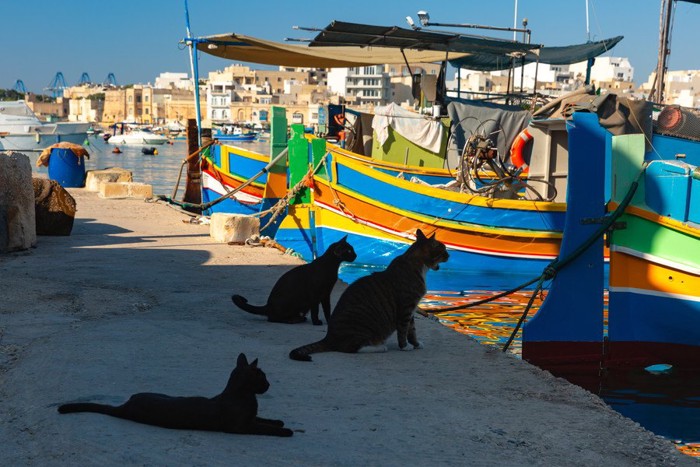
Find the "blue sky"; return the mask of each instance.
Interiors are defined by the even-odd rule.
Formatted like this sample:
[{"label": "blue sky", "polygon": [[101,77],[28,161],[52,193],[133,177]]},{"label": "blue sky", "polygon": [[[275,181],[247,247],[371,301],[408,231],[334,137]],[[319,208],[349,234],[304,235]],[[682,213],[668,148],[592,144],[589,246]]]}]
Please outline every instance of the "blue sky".
[{"label": "blue sky", "polygon": [[[62,72],[68,85],[77,84],[85,71],[95,83],[104,81],[109,73],[114,73],[119,84],[152,82],[160,72],[189,72],[189,55],[178,43],[185,35],[184,0],[124,0],[110,1],[88,0],[0,0],[0,41],[3,45],[3,64],[0,68],[0,88],[12,88],[19,78],[30,92],[44,92],[58,71]],[[513,25],[515,0],[358,0],[329,2],[276,0],[188,0],[192,33],[200,36],[231,32],[237,32],[280,42],[286,37],[308,37],[312,34],[291,30],[292,25],[322,27],[335,19],[369,24],[406,26],[405,17],[410,14],[416,19],[417,10],[428,10],[433,22],[478,24],[509,27]],[[635,82],[643,83],[656,64],[660,0],[589,0],[591,39],[596,40],[623,34],[626,38],[612,51],[612,55],[629,57],[635,69]],[[548,45],[567,45],[586,41],[585,0],[518,0],[518,22],[526,16],[533,33],[532,41]],[[699,39],[700,4],[678,3],[670,64],[670,69],[700,69],[700,56],[696,44]],[[205,56],[200,59],[200,72],[222,69],[232,62]]]}]

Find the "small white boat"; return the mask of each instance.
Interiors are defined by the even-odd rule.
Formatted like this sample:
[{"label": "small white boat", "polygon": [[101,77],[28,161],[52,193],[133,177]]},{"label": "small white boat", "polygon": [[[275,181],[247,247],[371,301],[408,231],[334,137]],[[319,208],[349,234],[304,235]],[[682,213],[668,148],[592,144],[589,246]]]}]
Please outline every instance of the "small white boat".
[{"label": "small white boat", "polygon": [[86,139],[89,123],[77,123],[71,122],[51,123],[43,122],[38,118],[24,101],[12,101],[0,102],[0,150],[11,151],[40,151],[54,144],[66,142],[82,145]]},{"label": "small white boat", "polygon": [[167,137],[154,133],[147,129],[136,129],[126,133],[113,135],[106,141],[108,144],[121,145],[163,145],[168,141]]}]

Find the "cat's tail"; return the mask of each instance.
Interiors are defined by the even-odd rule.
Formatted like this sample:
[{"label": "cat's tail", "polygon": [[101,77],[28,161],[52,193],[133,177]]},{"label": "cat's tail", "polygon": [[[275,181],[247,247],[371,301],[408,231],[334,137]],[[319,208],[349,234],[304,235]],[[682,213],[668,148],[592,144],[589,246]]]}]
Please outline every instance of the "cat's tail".
[{"label": "cat's tail", "polygon": [[259,315],[266,316],[268,315],[267,310],[267,306],[258,306],[252,305],[248,303],[247,299],[240,295],[232,295],[231,298],[234,304],[243,310],[253,314]]},{"label": "cat's tail", "polygon": [[313,361],[309,354],[331,351],[332,349],[328,346],[325,338],[320,341],[302,346],[293,350],[289,353],[289,357],[294,360],[301,361]]},{"label": "cat's tail", "polygon": [[109,415],[116,415],[118,408],[114,406],[104,404],[92,403],[69,403],[58,406],[58,412],[62,414],[81,412],[88,412],[99,413]]}]

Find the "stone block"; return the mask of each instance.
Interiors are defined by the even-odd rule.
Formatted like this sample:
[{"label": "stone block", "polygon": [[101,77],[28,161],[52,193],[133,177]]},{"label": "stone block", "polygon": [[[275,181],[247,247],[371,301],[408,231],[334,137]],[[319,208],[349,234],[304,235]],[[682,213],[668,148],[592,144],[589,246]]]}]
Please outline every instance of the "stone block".
[{"label": "stone block", "polygon": [[100,192],[100,183],[107,182],[133,182],[132,172],[121,168],[107,168],[109,169],[95,170],[91,170],[87,172],[86,177],[85,190],[95,192]]},{"label": "stone block", "polygon": [[223,213],[215,213],[211,216],[210,227],[210,236],[216,241],[222,243],[227,243],[244,244],[247,239],[254,235],[259,235],[260,227],[260,219],[257,217],[235,214]]},{"label": "stone block", "polygon": [[99,186],[99,197],[108,199],[131,198],[140,198],[144,199],[153,197],[152,185],[134,182],[101,182]]},{"label": "stone block", "polygon": [[34,192],[32,184],[32,170],[30,160],[26,155],[16,152],[0,152],[0,253],[29,249],[36,245],[37,237],[36,232]]},{"label": "stone block", "polygon": [[32,178],[35,200],[36,230],[37,235],[70,235],[73,227],[76,210],[76,203],[74,198],[69,194],[67,190],[56,181],[40,178]]}]

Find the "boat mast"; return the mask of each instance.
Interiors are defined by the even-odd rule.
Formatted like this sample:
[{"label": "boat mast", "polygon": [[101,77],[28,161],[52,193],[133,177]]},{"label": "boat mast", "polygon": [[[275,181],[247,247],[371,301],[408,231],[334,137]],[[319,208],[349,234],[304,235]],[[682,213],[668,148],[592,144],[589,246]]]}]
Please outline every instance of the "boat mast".
[{"label": "boat mast", "polygon": [[672,19],[674,3],[675,0],[662,0],[661,4],[660,21],[660,39],[659,52],[654,85],[648,100],[661,104],[664,102],[664,90],[665,76],[668,65],[668,59],[670,52],[669,44],[670,32],[672,25]]},{"label": "boat mast", "polygon": [[192,76],[194,88],[195,105],[195,109],[197,128],[197,142],[199,147],[202,147],[201,126],[200,95],[199,90],[199,79],[197,61],[197,40],[191,37],[188,3],[187,0],[184,0],[186,25],[186,37],[185,42],[189,47],[189,53]]}]

